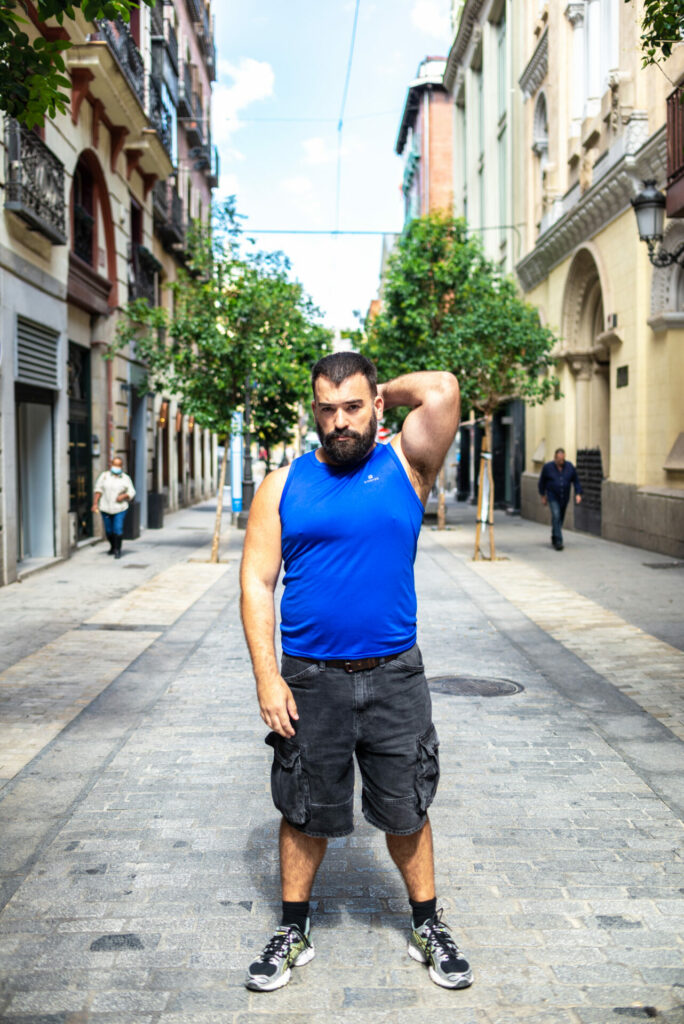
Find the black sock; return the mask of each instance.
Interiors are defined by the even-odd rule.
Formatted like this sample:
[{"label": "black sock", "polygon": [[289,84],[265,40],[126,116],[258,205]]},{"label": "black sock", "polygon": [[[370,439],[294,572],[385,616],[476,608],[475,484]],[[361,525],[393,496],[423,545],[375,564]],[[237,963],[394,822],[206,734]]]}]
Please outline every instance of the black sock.
[{"label": "black sock", "polygon": [[303,934],[305,933],[306,925],[309,914],[310,905],[308,900],[299,902],[295,901],[286,901],[282,900],[282,914],[281,925],[285,926],[290,925],[296,925]]},{"label": "black sock", "polygon": [[415,901],[409,898],[409,901],[412,909],[413,927],[418,928],[428,920],[436,915],[436,908],[437,900],[435,896],[432,899],[424,901]]}]

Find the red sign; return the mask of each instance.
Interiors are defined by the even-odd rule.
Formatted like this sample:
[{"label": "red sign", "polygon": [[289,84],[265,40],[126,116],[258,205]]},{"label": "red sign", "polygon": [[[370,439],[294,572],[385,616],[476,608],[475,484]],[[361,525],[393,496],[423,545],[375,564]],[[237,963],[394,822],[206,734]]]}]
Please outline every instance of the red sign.
[{"label": "red sign", "polygon": [[384,443],[388,441],[391,435],[391,431],[388,427],[380,426],[377,431],[377,440],[382,443]]}]

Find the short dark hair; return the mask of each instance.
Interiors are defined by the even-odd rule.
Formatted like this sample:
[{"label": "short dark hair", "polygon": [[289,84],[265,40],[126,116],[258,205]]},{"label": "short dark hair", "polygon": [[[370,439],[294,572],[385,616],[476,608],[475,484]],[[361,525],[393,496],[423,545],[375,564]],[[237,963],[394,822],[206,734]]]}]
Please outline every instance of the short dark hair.
[{"label": "short dark hair", "polygon": [[564,449],[561,447],[560,447],[556,449],[554,453],[554,458],[557,454],[561,453],[565,454],[565,449]]},{"label": "short dark hair", "polygon": [[357,374],[361,374],[366,377],[373,397],[377,394],[377,371],[375,365],[364,356],[359,353],[351,351],[343,351],[330,354],[319,359],[313,367],[311,378],[312,388],[315,400],[315,384],[317,379],[322,376],[338,387],[344,380]]}]

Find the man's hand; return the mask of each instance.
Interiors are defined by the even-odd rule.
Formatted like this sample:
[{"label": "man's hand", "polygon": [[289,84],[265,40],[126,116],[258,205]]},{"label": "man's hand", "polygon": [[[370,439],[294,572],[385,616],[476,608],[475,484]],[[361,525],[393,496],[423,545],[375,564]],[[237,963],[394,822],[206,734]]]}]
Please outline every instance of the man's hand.
[{"label": "man's hand", "polygon": [[548,504],[548,500],[545,494],[541,496],[541,501],[544,506],[545,506]]},{"label": "man's hand", "polygon": [[575,495],[575,502],[578,506],[580,504],[582,500],[582,496],[580,494],[576,494],[578,495]]},{"label": "man's hand", "polygon": [[99,510],[99,508],[98,503],[94,503],[91,507],[91,512],[98,512]]},{"label": "man's hand", "polygon": [[296,703],[290,689],[280,675],[265,681],[257,681],[257,693],[261,716],[267,726],[285,738],[290,738],[296,734],[290,719],[297,720],[298,716]]}]

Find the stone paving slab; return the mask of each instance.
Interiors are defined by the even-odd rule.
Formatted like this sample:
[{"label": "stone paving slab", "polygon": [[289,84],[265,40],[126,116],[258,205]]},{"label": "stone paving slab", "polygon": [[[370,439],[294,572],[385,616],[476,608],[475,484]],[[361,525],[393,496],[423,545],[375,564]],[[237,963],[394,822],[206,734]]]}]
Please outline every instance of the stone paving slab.
[{"label": "stone paving slab", "polygon": [[[681,822],[648,781],[596,727],[600,693],[593,691],[586,708],[557,689],[529,656],[524,631],[537,629],[487,583],[424,534],[419,554],[420,636],[429,675],[501,676],[525,686],[518,695],[497,698],[433,696],[434,716],[442,744],[442,780],[433,811],[440,902],[473,962],[477,983],[466,992],[441,991],[406,953],[408,908],[402,886],[379,835],[359,817],[354,835],[332,842],[315,890],[315,959],[278,993],[249,993],[242,984],[245,965],[270,932],[278,912],[277,820],[268,789],[270,751],[265,745],[237,610],[237,560],[198,600],[17,776],[0,802],[0,834],[11,825],[25,849],[49,799],[62,805],[49,832],[16,870],[0,922],[0,1020],[57,1024],[124,1021],[128,1024],[278,1023],[405,1022],[436,1016],[462,1024],[592,1024],[650,1019],[682,1024],[680,974],[683,946]],[[470,585],[486,596],[484,608],[471,598]],[[544,641],[563,658],[563,646],[545,636]],[[101,747],[87,755],[86,738]]]}]

